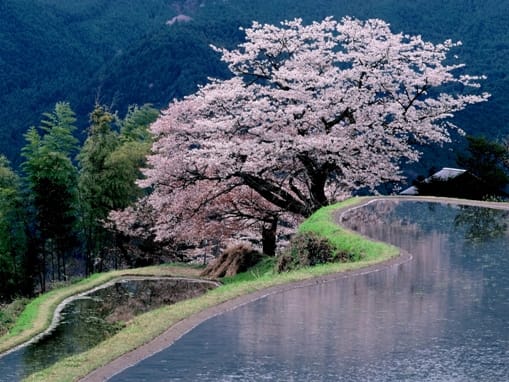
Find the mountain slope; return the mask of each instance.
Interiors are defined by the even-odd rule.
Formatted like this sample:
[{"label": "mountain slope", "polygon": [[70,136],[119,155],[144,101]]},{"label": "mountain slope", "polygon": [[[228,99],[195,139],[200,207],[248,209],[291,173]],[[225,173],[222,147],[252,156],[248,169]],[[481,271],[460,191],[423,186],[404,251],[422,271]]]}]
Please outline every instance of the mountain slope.
[{"label": "mountain slope", "polygon": [[[57,0],[6,0],[0,3],[0,107],[0,118],[3,122],[0,132],[0,151],[17,162],[19,149],[23,142],[22,135],[30,125],[38,124],[42,113],[51,109],[58,100],[69,100],[73,106],[84,110],[81,99],[82,89],[86,88],[90,78],[94,76],[100,68],[128,47],[135,40],[163,24],[166,19],[175,15],[175,11],[164,0],[152,0],[141,2],[126,0],[113,2],[106,0],[61,1]],[[93,104],[86,107],[87,112],[92,108]]]},{"label": "mountain slope", "polygon": [[[41,113],[50,109],[57,100],[69,100],[78,114],[82,126],[87,125],[87,115],[96,99],[124,113],[128,104],[149,102],[164,108],[170,100],[193,92],[210,77],[225,77],[228,73],[208,44],[232,47],[243,39],[239,26],[249,26],[253,20],[272,23],[301,16],[308,22],[332,15],[337,18],[349,15],[363,19],[377,17],[389,21],[394,31],[423,35],[425,39],[437,42],[450,38],[463,41],[464,45],[454,51],[467,64],[466,73],[488,75],[482,89],[494,94],[489,102],[470,109],[459,116],[456,121],[470,134],[484,134],[491,138],[501,138],[509,134],[509,27],[509,0],[486,0],[481,3],[474,0],[416,0],[405,2],[394,0],[365,0],[361,2],[346,0],[306,0],[297,2],[288,0],[269,2],[262,0],[188,0],[175,1],[153,0],[141,2],[134,0],[121,0],[113,2],[106,0],[7,0],[0,4],[0,68],[0,115],[3,125],[0,129],[0,150],[16,161],[23,133],[29,125],[38,123]],[[188,17],[169,25],[165,22],[180,14]],[[443,151],[444,161],[451,160],[455,154]]]}]

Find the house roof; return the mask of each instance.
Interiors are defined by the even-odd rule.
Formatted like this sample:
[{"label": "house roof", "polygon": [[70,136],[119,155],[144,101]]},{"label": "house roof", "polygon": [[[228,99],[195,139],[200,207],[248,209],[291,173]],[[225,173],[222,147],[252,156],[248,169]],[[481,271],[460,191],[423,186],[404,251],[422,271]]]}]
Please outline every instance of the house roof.
[{"label": "house roof", "polygon": [[[424,180],[423,182],[429,183],[433,180],[440,180],[444,181],[452,179],[466,172],[466,170],[462,169],[445,167],[440,170]],[[400,195],[418,195],[418,190],[414,185],[400,192]]]},{"label": "house roof", "polygon": [[425,179],[425,182],[428,182],[432,180],[448,180],[456,177],[466,172],[466,170],[462,169],[444,167],[440,170],[432,175],[428,178]]}]

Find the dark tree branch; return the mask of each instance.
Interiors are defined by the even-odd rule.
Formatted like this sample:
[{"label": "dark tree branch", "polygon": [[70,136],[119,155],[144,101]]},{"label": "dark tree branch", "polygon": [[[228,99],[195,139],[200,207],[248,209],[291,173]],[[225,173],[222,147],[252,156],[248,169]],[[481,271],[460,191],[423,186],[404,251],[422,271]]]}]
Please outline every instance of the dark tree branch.
[{"label": "dark tree branch", "polygon": [[246,185],[255,191],[271,203],[278,207],[301,216],[308,217],[313,211],[312,207],[298,200],[288,192],[269,180],[261,178],[252,174],[240,172],[235,174],[242,179]]}]

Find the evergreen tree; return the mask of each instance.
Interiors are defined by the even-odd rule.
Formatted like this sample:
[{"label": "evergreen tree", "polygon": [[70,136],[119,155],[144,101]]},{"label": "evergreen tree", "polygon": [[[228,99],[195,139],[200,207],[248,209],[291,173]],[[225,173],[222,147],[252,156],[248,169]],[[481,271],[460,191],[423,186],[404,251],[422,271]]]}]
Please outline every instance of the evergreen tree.
[{"label": "evergreen tree", "polygon": [[127,207],[142,195],[142,190],[136,185],[136,181],[142,177],[140,169],[145,166],[146,161],[146,157],[150,152],[152,142],[151,135],[148,130],[150,124],[156,120],[159,115],[159,111],[148,105],[141,106],[143,107],[134,106],[130,108],[125,118],[119,122],[120,127],[119,144],[117,148],[110,154],[105,163],[105,169],[110,186],[116,197],[112,201],[113,209],[119,209]]},{"label": "evergreen tree", "polygon": [[152,143],[152,136],[149,131],[149,126],[159,117],[159,111],[148,103],[140,107],[136,105],[129,107],[126,117],[121,122],[121,139],[124,141],[132,141],[148,143]]},{"label": "evergreen tree", "polygon": [[111,240],[111,236],[103,226],[103,222],[110,210],[114,208],[117,189],[110,178],[111,174],[107,167],[107,162],[112,152],[119,147],[119,134],[112,128],[116,117],[102,105],[96,105],[90,116],[90,125],[87,138],[78,156],[80,168],[79,181],[79,188],[81,207],[81,223],[85,241],[86,269],[87,275],[95,270],[102,271],[104,257],[102,253]]},{"label": "evergreen tree", "polygon": [[0,156],[0,301],[7,301],[16,294],[24,295],[30,293],[32,289],[32,281],[28,266],[29,265],[26,257],[27,249],[27,244],[25,231],[26,221],[21,190],[20,179],[9,166],[9,163],[4,156]]},{"label": "evergreen tree", "polygon": [[46,119],[41,120],[41,130],[45,132],[44,140],[44,144],[47,150],[57,152],[72,154],[76,152],[78,145],[78,141],[73,134],[76,129],[74,125],[76,121],[75,114],[68,103],[64,102],[56,103],[54,112],[50,113],[44,113],[43,115]]},{"label": "evergreen tree", "polygon": [[[110,184],[116,195],[114,209],[119,210],[127,207],[143,196],[145,191],[138,186],[136,182],[142,177],[141,168],[146,167],[146,157],[150,152],[152,141],[152,136],[149,132],[149,126],[159,117],[159,111],[149,105],[130,107],[125,118],[119,122],[120,127],[119,146],[111,153],[106,162],[106,170]],[[115,239],[115,245],[121,258],[116,258],[131,266],[138,266],[150,264],[157,255],[160,246],[156,245],[150,235],[143,240],[136,240],[136,244],[131,242],[132,238],[114,229],[112,233]]]},{"label": "evergreen tree", "polygon": [[61,280],[66,278],[67,274],[66,266],[67,260],[76,244],[77,178],[77,170],[71,159],[77,147],[77,141],[72,134],[75,129],[74,124],[75,120],[73,111],[68,103],[62,102],[56,104],[54,111],[50,113],[45,113],[40,128],[42,136],[34,126],[25,134],[26,144],[22,151],[22,155],[25,159],[22,168],[25,174],[31,208],[32,226],[30,233],[31,248],[38,253],[38,271],[41,290],[45,290],[48,276],[51,280]]},{"label": "evergreen tree", "polygon": [[477,137],[473,136],[467,136],[468,146],[468,152],[463,154],[459,154],[457,160],[458,164],[480,179],[483,185],[483,196],[494,195],[500,195],[509,182],[508,167],[509,152],[507,148],[502,144],[495,141],[491,141],[481,136]]},{"label": "evergreen tree", "polygon": [[100,271],[106,262],[114,266],[118,265],[118,259],[115,255],[116,251],[121,244],[117,235],[106,228],[104,224],[110,211],[127,207],[143,194],[141,190],[136,184],[136,180],[141,176],[140,168],[144,166],[146,157],[149,153],[152,141],[148,129],[149,125],[157,119],[159,112],[149,105],[130,107],[125,118],[120,120],[103,106],[97,104],[91,115],[91,124],[88,137],[79,156],[81,169],[80,176],[80,192],[83,208],[83,227],[85,235],[88,272],[93,272],[95,262]]}]

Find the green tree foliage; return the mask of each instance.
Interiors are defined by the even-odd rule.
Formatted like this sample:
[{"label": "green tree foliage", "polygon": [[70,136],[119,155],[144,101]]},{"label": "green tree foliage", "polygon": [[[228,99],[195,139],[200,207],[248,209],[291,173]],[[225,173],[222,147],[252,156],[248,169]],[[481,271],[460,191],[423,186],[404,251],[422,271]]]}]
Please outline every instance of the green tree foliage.
[{"label": "green tree foliage", "polygon": [[121,122],[121,139],[124,141],[138,141],[136,142],[151,144],[152,137],[148,129],[151,123],[155,121],[159,115],[159,111],[148,103],[140,107],[135,105],[129,107],[128,111],[125,117]]},{"label": "green tree foliage", "polygon": [[25,225],[26,219],[22,196],[20,180],[19,178],[10,167],[7,160],[4,156],[0,156],[0,301],[6,301],[18,294],[22,295],[31,292],[31,279],[28,273],[26,256],[27,244],[25,230]]},{"label": "green tree foliage", "polygon": [[76,244],[77,180],[77,170],[73,163],[72,158],[77,148],[77,141],[73,136],[75,118],[69,103],[61,102],[56,104],[53,112],[45,113],[39,130],[32,126],[25,135],[26,144],[22,151],[22,155],[25,159],[22,165],[28,190],[33,225],[30,236],[31,246],[38,255],[37,267],[41,289],[45,291],[47,279],[54,280],[61,280],[67,278],[67,261]]},{"label": "green tree foliage", "polygon": [[[124,119],[119,118],[104,107],[97,104],[92,114],[89,135],[77,158],[80,166],[79,173],[74,161],[78,148],[78,141],[74,135],[76,120],[75,115],[68,102],[58,102],[52,111],[44,113],[39,127],[31,127],[25,134],[25,145],[22,149],[23,162],[22,167],[24,177],[20,179],[4,156],[0,156],[0,301],[7,301],[16,294],[31,295],[37,282],[37,290],[45,291],[49,283],[86,271],[101,270],[102,262],[94,269],[94,261],[110,253],[115,253],[114,246],[125,240],[104,227],[104,222],[110,210],[116,208],[124,208],[143,194],[136,184],[152,142],[148,127],[159,115],[159,111],[149,105],[130,107]],[[82,248],[86,256],[79,253]]]},{"label": "green tree foliage", "polygon": [[119,122],[120,127],[119,144],[111,153],[105,161],[105,170],[113,198],[111,205],[115,209],[125,208],[141,196],[142,196],[142,191],[135,183],[141,176],[140,168],[144,166],[151,147],[151,136],[148,130],[149,125],[156,120],[159,115],[158,110],[148,105],[140,107],[134,106],[130,108],[124,120]]},{"label": "green tree foliage", "polygon": [[78,157],[80,165],[80,173],[79,186],[82,205],[82,225],[86,243],[87,271],[101,270],[105,264],[117,265],[118,261],[112,249],[115,245],[116,236],[104,226],[108,213],[112,210],[125,208],[140,196],[142,191],[136,184],[136,180],[140,178],[141,174],[139,169],[144,166],[146,155],[150,152],[151,138],[147,128],[158,116],[159,112],[149,105],[130,107],[125,118],[121,120],[102,105],[97,105],[91,115],[91,124],[87,138]]},{"label": "green tree foliage", "polygon": [[506,186],[509,181],[507,162],[509,158],[509,151],[504,145],[497,142],[489,140],[482,136],[467,136],[468,146],[466,154],[459,154],[457,160],[458,164],[483,181],[486,185],[486,194],[496,195]]},{"label": "green tree foliage", "polygon": [[[113,130],[113,123],[116,117],[106,107],[97,104],[90,116],[91,124],[88,131],[88,136],[78,156],[80,168],[79,181],[79,187],[81,210],[81,224],[84,236],[85,245],[86,267],[87,274],[94,272],[94,263],[101,264],[102,251],[108,241],[108,234],[102,223],[108,212],[115,206],[115,192],[111,186],[106,161],[119,144],[118,133]],[[98,270],[102,270],[101,265]]]},{"label": "green tree foliage", "polygon": [[75,127],[76,119],[75,114],[68,103],[64,102],[58,102],[55,106],[54,112],[50,113],[47,112],[42,115],[46,118],[41,121],[41,130],[45,133],[44,142],[45,150],[52,152],[59,152],[70,155],[76,152],[78,144],[78,140],[73,134],[77,128]]}]

